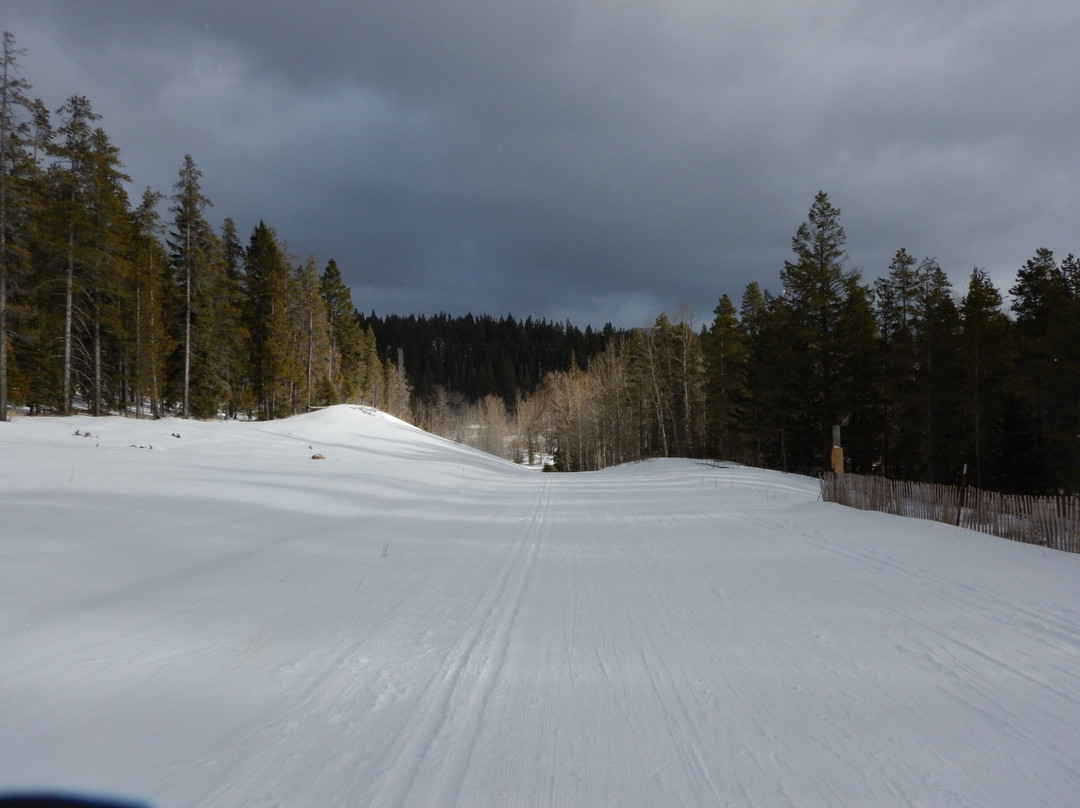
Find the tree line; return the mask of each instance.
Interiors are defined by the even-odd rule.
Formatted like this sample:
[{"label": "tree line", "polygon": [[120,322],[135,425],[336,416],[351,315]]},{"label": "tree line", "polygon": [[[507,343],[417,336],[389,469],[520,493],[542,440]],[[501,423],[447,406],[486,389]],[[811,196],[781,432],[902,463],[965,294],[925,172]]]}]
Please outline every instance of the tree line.
[{"label": "tree line", "polygon": [[379,357],[373,332],[359,321],[348,287],[333,259],[320,269],[311,258],[298,262],[272,228],[261,221],[244,242],[230,218],[214,229],[206,215],[213,202],[202,192],[200,169],[185,155],[170,196],[148,189],[136,205],[129,200],[119,151],[110,141],[88,99],[74,95],[54,111],[27,95],[30,85],[17,75],[19,50],[11,33],[4,33],[0,61],[0,418],[6,419],[10,403],[35,411],[70,413],[76,405],[93,414],[116,412],[151,415],[283,417],[318,405],[350,401],[406,414],[409,401],[408,382],[400,362]]},{"label": "tree line", "polygon": [[690,313],[661,314],[650,326],[623,331],[493,316],[365,316],[358,314],[336,262],[299,261],[264,221],[244,241],[230,218],[214,228],[196,161],[185,155],[168,196],[149,189],[132,205],[120,157],[86,98],[74,95],[54,111],[27,95],[13,35],[5,33],[0,58],[0,419],[12,403],[34,412],[114,412],[152,416],[277,418],[340,401],[379,407],[436,432],[518,460],[547,458],[555,469],[587,470],[658,455],[716,458],[800,472],[815,472],[827,465],[834,425],[840,425],[849,469],[907,479],[954,483],[964,467],[979,487],[1038,493],[1080,490],[1080,261],[1041,248],[1018,270],[1009,308],[985,272],[975,268],[959,293],[936,261],[899,250],[872,284],[847,267],[841,212],[820,192],[792,239],[792,256],[779,271],[779,295],[749,283],[738,302],[723,294],[709,323],[698,324]]},{"label": "tree line", "polygon": [[780,272],[780,295],[748,283],[737,306],[726,293],[718,301],[711,324],[698,328],[689,316],[659,317],[651,326],[612,336],[588,368],[547,373],[536,393],[519,403],[508,451],[515,457],[536,447],[554,457],[555,468],[587,470],[658,455],[720,458],[765,467],[815,474],[828,466],[835,424],[840,426],[848,470],[913,480],[955,484],[963,474],[978,487],[1020,492],[1080,492],[1080,260],[1071,254],[1061,260],[1042,247],[1018,270],[1009,308],[985,271],[975,268],[959,294],[936,259],[918,259],[901,247],[880,278],[866,284],[857,270],[846,269],[845,234],[838,211],[822,191],[792,238],[792,255]]},{"label": "tree line", "polygon": [[560,323],[528,318],[519,321],[512,314],[498,318],[484,314],[453,317],[445,313],[432,316],[418,315],[378,317],[374,312],[369,316],[360,316],[361,325],[372,330],[381,353],[388,356],[402,352],[404,365],[416,399],[425,400],[440,389],[461,395],[465,401],[475,402],[488,395],[498,395],[511,410],[518,399],[534,392],[547,372],[567,369],[572,361],[587,365],[617,332],[610,323],[599,331],[587,326],[583,331],[569,322]]}]

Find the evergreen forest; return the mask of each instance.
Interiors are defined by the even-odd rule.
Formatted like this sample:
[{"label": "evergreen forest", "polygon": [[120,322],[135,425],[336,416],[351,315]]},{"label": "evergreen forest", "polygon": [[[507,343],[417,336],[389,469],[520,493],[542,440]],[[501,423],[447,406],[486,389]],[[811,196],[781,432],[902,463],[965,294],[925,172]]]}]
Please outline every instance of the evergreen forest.
[{"label": "evergreen forest", "polygon": [[953,484],[963,472],[978,487],[1029,493],[1080,493],[1080,259],[1039,247],[1017,272],[1007,300],[982,269],[973,269],[962,288],[954,288],[944,267],[901,248],[870,282],[848,266],[840,211],[820,192],[791,239],[791,257],[778,269],[778,294],[751,283],[735,297],[722,292],[709,322],[697,323],[690,312],[662,313],[648,326],[627,330],[485,315],[361,315],[337,263],[295,258],[273,227],[261,221],[246,235],[227,217],[213,223],[200,169],[190,154],[180,158],[174,186],[130,199],[124,165],[87,98],[73,95],[53,110],[30,96],[13,35],[4,33],[0,69],[0,421],[16,410],[31,413],[274,419],[345,401],[381,409],[440,434],[523,463],[544,461],[554,470],[583,471],[651,457],[686,455],[814,474],[827,466],[835,424],[840,426],[848,471]]}]

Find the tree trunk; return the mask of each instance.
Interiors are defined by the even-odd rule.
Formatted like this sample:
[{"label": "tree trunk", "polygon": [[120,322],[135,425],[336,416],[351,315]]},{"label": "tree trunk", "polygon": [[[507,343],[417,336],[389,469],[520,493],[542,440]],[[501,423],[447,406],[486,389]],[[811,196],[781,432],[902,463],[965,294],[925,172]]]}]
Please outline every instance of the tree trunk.
[{"label": "tree trunk", "polygon": [[190,265],[185,270],[187,280],[186,287],[185,310],[185,333],[183,390],[182,405],[182,417],[187,418],[190,414],[190,382],[191,360],[192,324],[191,305],[191,276]]},{"label": "tree trunk", "polygon": [[155,303],[152,285],[150,291],[150,318],[150,386],[149,395],[152,418],[156,419],[161,416],[158,399],[157,354],[158,347],[156,343],[154,314],[155,310]]},{"label": "tree trunk", "polygon": [[142,413],[142,400],[140,380],[141,376],[141,367],[143,356],[141,335],[142,331],[141,314],[141,304],[142,290],[137,277],[136,282],[135,317],[135,337],[133,387],[132,394],[134,398],[136,418],[140,418]]},{"label": "tree trunk", "polygon": [[101,338],[100,314],[95,303],[93,340],[94,370],[92,414],[96,416],[101,416],[102,388]]},{"label": "tree trunk", "polygon": [[[6,268],[0,266],[0,422],[7,421],[8,399],[8,378],[7,327],[7,279]],[[2,222],[0,222],[0,257],[5,249],[5,242],[2,229]]]},{"label": "tree trunk", "polygon": [[314,317],[313,313],[309,311],[308,315],[307,332],[307,342],[306,405],[305,410],[311,412],[311,401],[312,379],[314,348]]},{"label": "tree trunk", "polygon": [[73,308],[74,256],[74,224],[69,222],[68,229],[68,239],[66,283],[65,315],[63,349],[63,414],[70,414],[72,399],[72,330]]}]

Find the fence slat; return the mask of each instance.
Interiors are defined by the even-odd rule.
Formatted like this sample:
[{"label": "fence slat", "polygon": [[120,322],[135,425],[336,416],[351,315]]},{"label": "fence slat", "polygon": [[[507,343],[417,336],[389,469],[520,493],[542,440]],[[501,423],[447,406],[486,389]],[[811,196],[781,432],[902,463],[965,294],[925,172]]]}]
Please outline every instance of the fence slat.
[{"label": "fence slat", "polygon": [[883,477],[826,472],[821,475],[821,500],[864,510],[874,510],[897,515],[938,521],[1012,540],[1039,545],[1067,552],[1080,553],[1080,498],[1075,496],[1041,497],[1004,494],[968,487],[963,492],[955,486],[889,480]]}]

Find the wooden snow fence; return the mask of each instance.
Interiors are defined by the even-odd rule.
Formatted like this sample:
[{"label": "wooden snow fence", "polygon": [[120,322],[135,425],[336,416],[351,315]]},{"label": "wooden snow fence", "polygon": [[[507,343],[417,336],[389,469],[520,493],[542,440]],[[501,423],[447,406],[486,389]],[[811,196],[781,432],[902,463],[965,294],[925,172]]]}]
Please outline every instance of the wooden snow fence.
[{"label": "wooden snow fence", "polygon": [[974,488],[889,480],[883,477],[825,472],[821,477],[822,500],[864,510],[873,510],[897,515],[931,520],[959,526],[999,537],[1067,552],[1080,553],[1080,498],[1073,496],[1046,497],[1003,494]]}]

